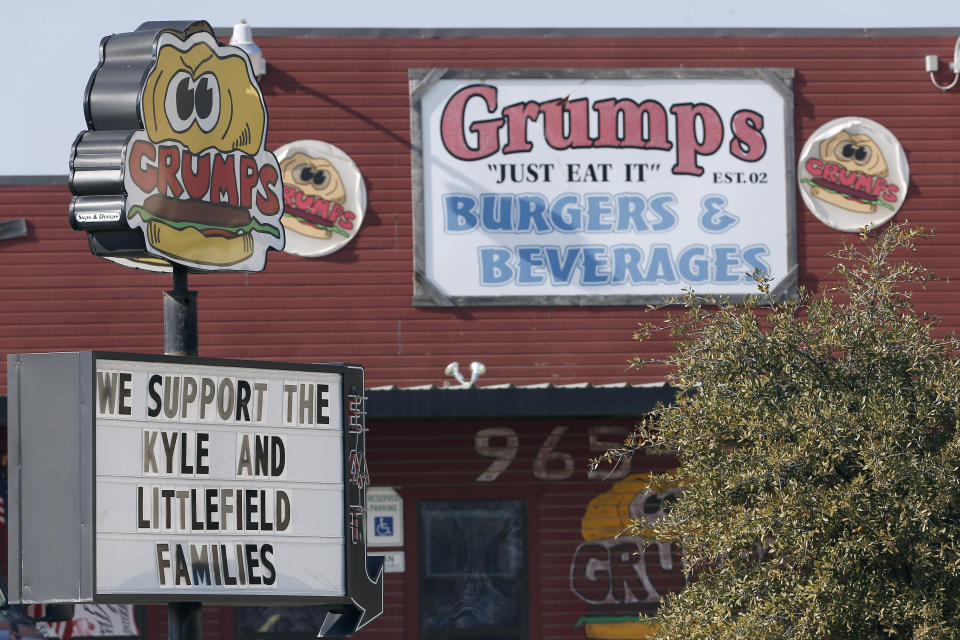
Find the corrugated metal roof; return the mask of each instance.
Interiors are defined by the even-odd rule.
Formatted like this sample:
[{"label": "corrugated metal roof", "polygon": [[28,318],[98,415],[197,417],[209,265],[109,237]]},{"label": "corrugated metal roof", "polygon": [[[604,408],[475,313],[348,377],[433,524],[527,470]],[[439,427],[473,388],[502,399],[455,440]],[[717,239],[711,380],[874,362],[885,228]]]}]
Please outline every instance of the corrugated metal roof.
[{"label": "corrugated metal roof", "polygon": [[517,385],[510,383],[481,386],[477,385],[441,385],[431,384],[402,387],[395,385],[385,385],[368,388],[368,391],[377,391],[400,390],[417,391],[438,389],[443,390],[465,390],[469,389],[488,390],[513,389],[546,389],[550,388],[563,389],[583,389],[587,388],[608,389],[622,389],[626,388],[639,389],[661,388],[670,384],[663,382],[640,384],[635,384],[624,382],[595,385],[587,381],[574,383],[562,384],[556,384],[549,382],[521,385]]},{"label": "corrugated metal roof", "polygon": [[367,389],[367,415],[372,420],[420,420],[509,418],[588,417],[636,417],[648,412],[659,403],[668,404],[675,398],[676,388],[667,383],[641,384],[619,383],[595,385],[588,382],[566,384],[543,383],[526,385],[504,384],[481,386],[453,385],[449,386],[425,385],[402,388],[392,385]]}]

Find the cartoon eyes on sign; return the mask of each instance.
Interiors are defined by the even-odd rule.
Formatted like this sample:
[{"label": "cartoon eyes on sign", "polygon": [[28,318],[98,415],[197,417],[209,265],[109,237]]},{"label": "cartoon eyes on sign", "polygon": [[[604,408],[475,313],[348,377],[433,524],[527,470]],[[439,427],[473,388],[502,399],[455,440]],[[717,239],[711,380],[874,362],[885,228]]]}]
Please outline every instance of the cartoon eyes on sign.
[{"label": "cartoon eyes on sign", "polygon": [[[858,165],[865,165],[872,155],[870,146],[858,146],[852,143],[845,143],[836,155],[840,160],[852,160]],[[873,143],[867,138],[868,142]]]},{"label": "cartoon eyes on sign", "polygon": [[827,225],[840,230],[855,232],[866,226],[879,226],[894,216],[902,204],[909,180],[909,169],[904,151],[893,134],[881,125],[868,119],[848,117],[835,120],[821,127],[808,139],[801,152],[798,173],[800,190],[804,201],[812,213]]},{"label": "cartoon eyes on sign", "polygon": [[306,257],[318,257],[335,252],[351,241],[357,234],[363,219],[366,203],[366,192],[363,178],[356,165],[343,151],[328,143],[310,140],[301,140],[284,145],[275,151],[280,164],[283,181],[283,215],[281,222],[287,230],[285,252]]},{"label": "cartoon eyes on sign", "polygon": [[238,150],[254,155],[262,145],[266,119],[260,93],[247,72],[247,61],[239,55],[218,53],[204,40],[184,49],[174,45],[163,47],[158,53],[157,62],[145,85],[142,104],[145,128],[152,141],[177,140],[195,155],[211,147],[224,151]]},{"label": "cartoon eyes on sign", "polygon": [[[314,161],[296,165],[292,172],[293,180],[302,186],[302,190],[316,190],[318,195],[322,196],[333,202],[345,202],[345,195],[342,182],[338,173],[328,161],[321,158]],[[296,154],[289,164],[293,165],[296,161],[301,159],[309,161],[303,154]]]},{"label": "cartoon eyes on sign", "polygon": [[213,73],[205,73],[195,81],[186,71],[180,71],[175,74],[168,87],[164,105],[165,112],[173,130],[179,133],[186,132],[195,121],[202,131],[206,133],[211,132],[219,119],[220,111],[220,99],[219,82]]}]

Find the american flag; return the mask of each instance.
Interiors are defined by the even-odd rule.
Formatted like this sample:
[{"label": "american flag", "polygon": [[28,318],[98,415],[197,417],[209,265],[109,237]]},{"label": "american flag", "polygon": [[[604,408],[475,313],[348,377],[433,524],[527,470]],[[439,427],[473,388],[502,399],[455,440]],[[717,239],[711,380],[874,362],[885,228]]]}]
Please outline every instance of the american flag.
[{"label": "american flag", "polygon": [[[72,621],[52,622],[45,622],[39,621],[34,624],[43,637],[52,640],[69,640],[72,636]],[[45,605],[39,604],[26,605],[25,610],[28,617],[36,619],[45,616]]]},{"label": "american flag", "polygon": [[[37,622],[36,627],[47,640],[75,640],[79,638],[119,636],[126,637],[141,636],[141,631],[136,621],[136,616],[133,605],[94,605],[78,604],[75,609],[75,614],[72,620],[57,622]],[[34,618],[43,617],[46,605],[28,605],[26,609],[27,615]]]}]

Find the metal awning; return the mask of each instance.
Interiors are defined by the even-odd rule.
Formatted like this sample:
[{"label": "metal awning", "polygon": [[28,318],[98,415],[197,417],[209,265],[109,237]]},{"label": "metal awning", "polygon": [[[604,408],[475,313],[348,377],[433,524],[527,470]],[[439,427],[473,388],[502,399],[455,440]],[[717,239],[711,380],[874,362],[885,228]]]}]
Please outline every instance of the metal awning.
[{"label": "metal awning", "polygon": [[458,386],[440,387],[433,385],[403,388],[392,386],[367,389],[367,415],[369,420],[422,420],[512,418],[637,417],[650,411],[659,403],[668,404],[674,400],[676,388],[666,383],[635,385],[625,383],[605,385],[580,384],[558,385],[548,383],[537,385],[500,385],[465,387]]}]

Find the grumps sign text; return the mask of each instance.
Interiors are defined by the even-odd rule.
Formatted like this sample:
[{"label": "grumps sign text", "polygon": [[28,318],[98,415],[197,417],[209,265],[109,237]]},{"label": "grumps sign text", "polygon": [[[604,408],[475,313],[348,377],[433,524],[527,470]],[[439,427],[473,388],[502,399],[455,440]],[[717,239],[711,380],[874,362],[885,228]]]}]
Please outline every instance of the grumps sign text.
[{"label": "grumps sign text", "polygon": [[617,304],[662,300],[686,290],[736,296],[756,292],[755,271],[771,277],[775,292],[793,289],[795,261],[791,71],[761,69],[663,70],[428,70],[410,71],[416,227],[416,303],[426,305],[489,304]]}]

